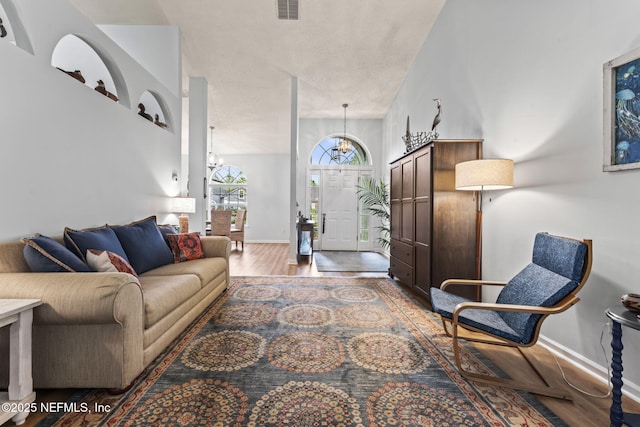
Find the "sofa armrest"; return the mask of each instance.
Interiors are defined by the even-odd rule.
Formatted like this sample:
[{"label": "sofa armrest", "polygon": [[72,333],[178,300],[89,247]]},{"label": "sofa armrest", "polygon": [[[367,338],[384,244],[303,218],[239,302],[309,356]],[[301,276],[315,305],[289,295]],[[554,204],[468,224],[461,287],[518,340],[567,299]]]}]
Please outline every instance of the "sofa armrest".
[{"label": "sofa armrest", "polygon": [[201,236],[201,241],[203,246],[203,250],[207,258],[216,257],[222,257],[228,260],[230,256],[231,248],[231,242],[229,238],[225,236]]},{"label": "sofa armrest", "polygon": [[42,305],[34,309],[34,324],[80,324],[139,323],[142,332],[144,308],[140,284],[134,276],[124,273],[93,273],[0,273],[0,298],[37,298],[42,300]]}]

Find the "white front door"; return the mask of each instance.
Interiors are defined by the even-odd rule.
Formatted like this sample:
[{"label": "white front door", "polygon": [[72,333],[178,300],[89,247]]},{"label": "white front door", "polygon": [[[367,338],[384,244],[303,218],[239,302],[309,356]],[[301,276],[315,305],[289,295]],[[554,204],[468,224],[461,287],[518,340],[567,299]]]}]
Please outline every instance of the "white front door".
[{"label": "white front door", "polygon": [[358,250],[358,198],[356,193],[358,181],[359,171],[351,169],[322,169],[322,216],[319,231],[322,235],[322,250],[335,250],[354,251]]}]

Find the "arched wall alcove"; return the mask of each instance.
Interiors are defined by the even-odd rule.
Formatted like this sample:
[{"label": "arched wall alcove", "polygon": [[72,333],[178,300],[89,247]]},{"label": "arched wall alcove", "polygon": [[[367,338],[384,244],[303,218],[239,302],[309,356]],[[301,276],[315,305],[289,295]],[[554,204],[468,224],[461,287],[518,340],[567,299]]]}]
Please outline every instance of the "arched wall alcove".
[{"label": "arched wall alcove", "polygon": [[[173,121],[171,116],[170,109],[163,97],[153,91],[147,90],[140,97],[137,106],[138,114],[161,127],[171,131],[173,131]],[[141,106],[142,104],[144,107],[144,115]]]},{"label": "arched wall alcove", "polygon": [[12,0],[0,0],[0,17],[3,22],[2,24],[6,32],[6,36],[1,39],[17,46],[33,55],[34,51],[29,37],[20,17],[20,14],[15,4]]},{"label": "arched wall alcove", "polygon": [[84,78],[83,84],[93,89],[102,86],[101,91],[95,90],[129,108],[130,104],[126,83],[118,66],[108,53],[93,42],[72,34],[67,34],[58,41],[51,55],[51,65],[69,74],[77,79]]},{"label": "arched wall alcove", "polygon": [[128,90],[127,83],[117,63],[109,53],[99,45],[88,39],[80,36],[77,36],[93,49],[107,69],[112,80],[119,99],[119,103],[129,108],[131,107],[131,103]]}]

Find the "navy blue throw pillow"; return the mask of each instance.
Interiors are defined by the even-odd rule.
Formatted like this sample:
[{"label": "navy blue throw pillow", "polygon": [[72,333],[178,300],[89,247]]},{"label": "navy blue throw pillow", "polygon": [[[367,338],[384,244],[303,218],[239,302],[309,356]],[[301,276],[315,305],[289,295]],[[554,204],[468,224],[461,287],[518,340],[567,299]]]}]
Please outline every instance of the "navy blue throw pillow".
[{"label": "navy blue throw pillow", "polygon": [[178,234],[178,233],[173,225],[167,224],[158,224],[158,228],[160,231],[165,241],[170,248],[170,244],[169,240],[168,235]]},{"label": "navy blue throw pillow", "polygon": [[102,227],[82,230],[73,230],[67,227],[64,231],[64,240],[66,247],[75,253],[79,257],[86,262],[86,253],[87,249],[104,250],[115,253],[121,256],[126,260],[129,261],[125,252],[113,229],[106,227]]},{"label": "navy blue throw pillow", "polygon": [[127,225],[119,226],[110,226],[115,232],[127,255],[128,260],[136,272],[140,274],[160,266],[173,263],[173,256],[171,251],[165,241],[157,225],[155,216],[151,216],[142,220]]},{"label": "navy blue throw pillow", "polygon": [[87,265],[83,263],[81,259],[60,243],[48,237],[37,234],[36,236],[22,239],[22,241],[25,245],[23,252],[24,257],[32,272],[87,272],[91,271]]}]

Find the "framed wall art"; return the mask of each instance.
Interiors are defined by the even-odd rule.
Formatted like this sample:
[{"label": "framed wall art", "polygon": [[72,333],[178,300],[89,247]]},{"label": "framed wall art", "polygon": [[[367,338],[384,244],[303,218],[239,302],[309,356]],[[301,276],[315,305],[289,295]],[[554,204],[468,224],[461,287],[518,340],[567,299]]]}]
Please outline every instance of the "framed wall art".
[{"label": "framed wall art", "polygon": [[604,120],[603,124],[604,136],[604,154],[603,171],[613,171],[640,168],[640,48],[611,60],[604,64],[603,69],[604,90],[603,94],[604,106]]}]

